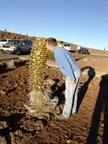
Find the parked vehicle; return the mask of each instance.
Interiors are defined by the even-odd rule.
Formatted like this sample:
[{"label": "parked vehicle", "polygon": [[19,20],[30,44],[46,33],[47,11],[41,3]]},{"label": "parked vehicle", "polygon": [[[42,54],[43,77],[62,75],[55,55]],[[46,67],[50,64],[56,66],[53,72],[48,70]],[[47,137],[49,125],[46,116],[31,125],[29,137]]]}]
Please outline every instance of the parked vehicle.
[{"label": "parked vehicle", "polygon": [[4,39],[0,40],[0,47],[2,47],[2,45],[7,43],[12,39],[2,38]]},{"label": "parked vehicle", "polygon": [[80,48],[79,50],[78,48],[78,53],[85,54],[90,54],[87,48]]},{"label": "parked vehicle", "polygon": [[0,47],[1,51],[5,52],[3,53],[7,52],[14,53],[18,55],[19,55],[23,53],[30,53],[32,46],[32,41],[31,40],[17,39],[13,39],[15,40],[10,40],[7,44],[3,44],[1,48]]},{"label": "parked vehicle", "polygon": [[70,44],[63,44],[63,47],[66,49],[70,51]]}]

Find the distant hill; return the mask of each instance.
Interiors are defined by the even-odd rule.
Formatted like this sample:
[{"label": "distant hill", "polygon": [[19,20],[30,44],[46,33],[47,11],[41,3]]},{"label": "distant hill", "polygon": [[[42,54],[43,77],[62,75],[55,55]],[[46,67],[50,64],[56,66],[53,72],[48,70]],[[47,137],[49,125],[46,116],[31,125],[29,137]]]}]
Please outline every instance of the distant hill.
[{"label": "distant hill", "polygon": [[[0,39],[5,38],[14,39],[21,38],[25,39],[29,39],[33,41],[35,41],[33,40],[37,37],[35,36],[31,36],[19,34],[14,33],[6,31],[7,30],[4,31],[0,30]],[[95,49],[89,48],[88,48],[90,53],[93,54],[101,54],[108,55],[108,51]],[[77,51],[77,44],[75,44],[69,43],[72,51]],[[64,42],[67,43],[69,42]]]},{"label": "distant hill", "polygon": [[6,38],[11,39],[19,39],[20,38],[34,40],[35,39],[35,35],[34,37],[31,37],[27,35],[18,34],[6,31],[1,31],[0,29],[0,39]]}]

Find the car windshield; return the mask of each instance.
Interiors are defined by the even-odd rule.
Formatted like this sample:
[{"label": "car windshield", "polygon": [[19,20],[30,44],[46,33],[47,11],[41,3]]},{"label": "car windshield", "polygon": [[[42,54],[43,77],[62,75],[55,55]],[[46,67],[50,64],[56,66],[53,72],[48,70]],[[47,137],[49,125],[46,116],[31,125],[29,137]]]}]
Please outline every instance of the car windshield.
[{"label": "car windshield", "polygon": [[14,43],[14,40],[9,40],[7,44],[11,44]]},{"label": "car windshield", "polygon": [[7,43],[10,44],[20,44],[22,42],[18,40],[11,40]]}]

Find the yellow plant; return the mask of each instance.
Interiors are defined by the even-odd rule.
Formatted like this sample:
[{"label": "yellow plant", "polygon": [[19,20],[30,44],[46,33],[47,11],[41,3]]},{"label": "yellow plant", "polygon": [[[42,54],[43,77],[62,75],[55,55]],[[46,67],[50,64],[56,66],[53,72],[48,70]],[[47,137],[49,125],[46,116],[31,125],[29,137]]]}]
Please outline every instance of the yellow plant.
[{"label": "yellow plant", "polygon": [[58,102],[58,98],[56,97],[52,99],[51,100],[50,94],[46,93],[45,90],[44,79],[45,81],[45,70],[47,58],[48,55],[45,43],[45,38],[36,38],[33,43],[32,49],[30,54],[29,69],[29,83],[31,91],[28,95],[29,97],[29,101],[27,105],[25,104],[24,106],[31,112],[35,112],[33,113],[38,114],[42,112],[52,112],[57,104]]},{"label": "yellow plant", "polygon": [[33,43],[32,49],[30,54],[29,69],[29,81],[30,87],[32,91],[29,95],[32,100],[31,101],[31,106],[34,106],[42,104],[44,100],[43,99],[43,92],[44,86],[43,81],[44,83],[44,77],[45,69],[47,58],[47,50],[45,44],[45,38],[36,38]]}]

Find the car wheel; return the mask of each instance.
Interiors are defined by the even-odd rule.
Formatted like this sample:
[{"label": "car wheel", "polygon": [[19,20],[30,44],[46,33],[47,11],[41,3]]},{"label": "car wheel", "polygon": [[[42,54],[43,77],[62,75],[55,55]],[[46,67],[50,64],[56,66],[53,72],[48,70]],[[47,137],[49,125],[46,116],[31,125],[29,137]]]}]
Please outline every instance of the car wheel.
[{"label": "car wheel", "polygon": [[16,52],[17,55],[20,55],[21,54],[21,50],[19,48]]},{"label": "car wheel", "polygon": [[31,52],[31,48],[29,51],[29,55]]}]

